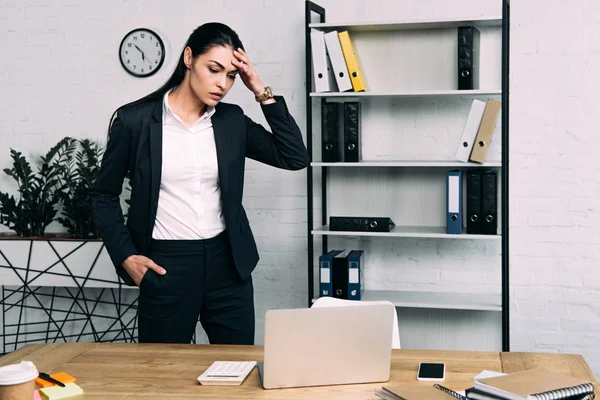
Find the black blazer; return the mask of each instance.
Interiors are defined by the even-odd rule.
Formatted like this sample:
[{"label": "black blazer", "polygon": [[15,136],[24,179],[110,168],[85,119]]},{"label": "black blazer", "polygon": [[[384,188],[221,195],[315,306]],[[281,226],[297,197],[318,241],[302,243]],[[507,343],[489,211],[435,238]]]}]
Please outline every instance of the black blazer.
[{"label": "black blazer", "polygon": [[[91,192],[93,216],[107,250],[118,274],[127,285],[134,286],[133,280],[122,266],[124,260],[132,254],[147,255],[157,212],[162,165],[162,122],[163,98],[159,100],[126,106],[119,111],[111,126],[111,131],[100,169]],[[308,153],[299,128],[288,110],[283,97],[276,95],[276,103],[260,105],[273,134],[246,116],[238,105],[219,103],[212,119],[218,162],[219,180],[223,213],[236,267],[242,279],[248,278],[259,260],[257,248],[242,202],[246,156],[247,157],[281,169],[298,170],[305,168],[309,162]],[[131,188],[130,209],[126,224],[120,204],[120,198],[124,179],[129,171]]]}]

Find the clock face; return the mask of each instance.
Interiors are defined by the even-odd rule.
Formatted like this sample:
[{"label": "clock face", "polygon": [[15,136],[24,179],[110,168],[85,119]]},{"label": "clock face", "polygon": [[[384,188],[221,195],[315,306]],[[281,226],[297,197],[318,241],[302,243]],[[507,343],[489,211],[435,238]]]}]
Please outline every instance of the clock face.
[{"label": "clock face", "polygon": [[165,57],[165,49],[162,39],[154,32],[145,28],[140,28],[133,30],[126,35],[121,42],[119,50],[119,55],[122,66],[132,75],[138,77],[147,77],[152,75],[158,71],[163,64]]}]

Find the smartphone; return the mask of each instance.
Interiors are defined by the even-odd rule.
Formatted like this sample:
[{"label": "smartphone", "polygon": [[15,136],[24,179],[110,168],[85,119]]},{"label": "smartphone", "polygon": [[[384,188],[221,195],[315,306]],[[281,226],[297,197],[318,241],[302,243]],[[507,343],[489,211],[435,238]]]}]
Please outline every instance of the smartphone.
[{"label": "smartphone", "polygon": [[441,363],[420,363],[418,369],[417,380],[422,381],[443,381],[445,378],[445,364]]}]

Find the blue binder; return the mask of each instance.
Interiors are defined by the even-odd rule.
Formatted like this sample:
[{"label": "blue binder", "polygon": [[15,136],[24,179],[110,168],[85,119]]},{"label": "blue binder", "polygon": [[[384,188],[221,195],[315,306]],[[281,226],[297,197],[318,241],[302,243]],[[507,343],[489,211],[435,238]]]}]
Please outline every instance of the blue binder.
[{"label": "blue binder", "polygon": [[328,296],[333,296],[332,264],[333,258],[344,250],[332,250],[327,253],[320,256],[319,259],[319,297]]},{"label": "blue binder", "polygon": [[363,282],[362,269],[362,265],[363,250],[352,250],[349,254],[347,259],[348,269],[348,299],[353,300],[361,300],[363,289],[362,280]]},{"label": "blue binder", "polygon": [[462,210],[463,206],[462,195],[462,172],[454,170],[446,172],[446,186],[447,190],[446,201],[446,232],[449,234],[462,234]]}]

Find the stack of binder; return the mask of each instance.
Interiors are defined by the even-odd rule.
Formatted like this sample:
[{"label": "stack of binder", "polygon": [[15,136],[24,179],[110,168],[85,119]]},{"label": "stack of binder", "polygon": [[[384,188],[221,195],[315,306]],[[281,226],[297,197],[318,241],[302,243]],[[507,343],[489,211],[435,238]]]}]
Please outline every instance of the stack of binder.
[{"label": "stack of binder", "polygon": [[464,162],[470,162],[483,163],[487,155],[492,139],[501,107],[501,102],[497,100],[488,100],[484,102],[475,98],[472,102],[470,110],[456,153],[456,160]]},{"label": "stack of binder", "polygon": [[[457,170],[447,171],[446,176],[447,197],[446,202],[446,234],[462,234],[465,225],[468,234],[496,235],[498,231],[498,182],[497,171],[493,169],[474,168],[464,172]],[[466,202],[462,202],[464,194],[466,194]]]},{"label": "stack of binder", "polygon": [[329,296],[342,299],[361,300],[364,291],[362,267],[363,259],[363,250],[333,250],[319,257],[319,297]]},{"label": "stack of binder", "polygon": [[331,102],[322,102],[321,119],[322,117],[322,162],[358,162],[362,159],[361,150],[361,103],[354,101],[348,101],[343,103]]},{"label": "stack of binder", "polygon": [[362,67],[353,42],[348,31],[341,31],[333,30],[326,33],[322,31],[313,29],[310,34],[311,42],[312,62],[314,81],[314,88],[315,92],[345,92],[349,91],[360,92],[368,91],[368,86],[364,77]]}]

